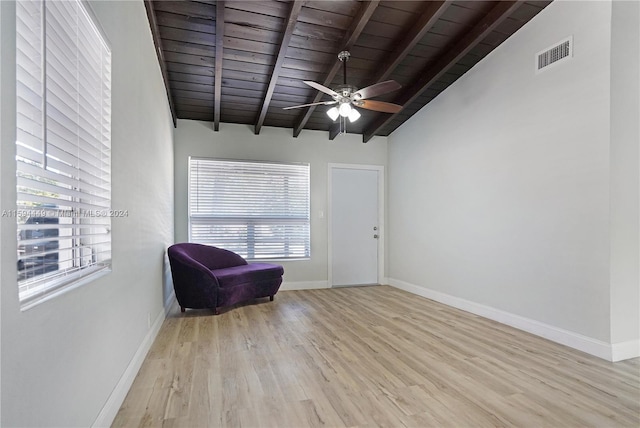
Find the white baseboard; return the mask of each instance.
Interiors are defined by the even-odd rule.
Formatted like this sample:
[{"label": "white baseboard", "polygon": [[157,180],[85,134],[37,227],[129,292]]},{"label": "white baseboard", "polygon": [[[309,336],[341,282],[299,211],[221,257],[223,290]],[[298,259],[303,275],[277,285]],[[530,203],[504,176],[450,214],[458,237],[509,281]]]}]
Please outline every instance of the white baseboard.
[{"label": "white baseboard", "polygon": [[640,345],[637,340],[613,345],[573,332],[494,308],[440,292],[392,278],[388,278],[388,284],[392,286],[429,299],[499,322],[581,351],[609,361],[618,361],[639,356]]},{"label": "white baseboard", "polygon": [[279,290],[280,291],[302,290],[317,289],[323,289],[330,288],[327,281],[305,281],[293,282],[286,281],[288,282],[283,282]]},{"label": "white baseboard", "polygon": [[158,314],[158,315],[129,364],[96,419],[92,425],[95,428],[110,427],[118,412],[127,394],[133,383],[136,376],[164,321],[166,317],[165,309]]},{"label": "white baseboard", "polygon": [[615,343],[611,345],[612,349],[612,356],[611,361],[615,362],[633,358],[640,357],[640,340],[632,340],[628,341],[619,343]]}]

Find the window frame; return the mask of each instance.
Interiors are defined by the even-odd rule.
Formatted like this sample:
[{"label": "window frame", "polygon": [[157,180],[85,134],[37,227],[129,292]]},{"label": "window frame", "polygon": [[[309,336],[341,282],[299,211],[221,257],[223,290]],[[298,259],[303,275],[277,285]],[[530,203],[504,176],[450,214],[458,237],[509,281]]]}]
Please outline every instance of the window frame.
[{"label": "window frame", "polygon": [[[304,189],[306,193],[306,218],[303,219],[306,229],[306,236],[304,254],[297,256],[287,256],[286,253],[271,257],[256,255],[255,246],[261,242],[256,237],[255,231],[245,240],[247,248],[246,254],[233,248],[225,248],[238,253],[244,258],[250,261],[260,262],[263,261],[294,261],[309,260],[311,257],[311,193],[310,189],[311,173],[311,164],[302,162],[289,162],[241,159],[217,158],[194,156],[189,156],[187,168],[187,203],[188,237],[189,242],[201,243],[194,237],[192,220],[194,217],[205,218],[208,216],[202,215],[192,216],[192,178],[193,171],[192,164],[194,161],[201,162],[207,162],[230,163],[241,164],[246,166],[252,164],[261,164],[273,166],[294,166],[306,168],[306,181]],[[269,220],[268,216],[257,216],[249,218],[251,216],[228,216],[228,218],[235,221],[231,223],[237,225],[241,218],[246,221],[248,235],[251,224],[264,226],[264,222]],[[282,241],[283,248],[288,248],[287,243]],[[203,243],[206,245],[212,245],[214,244]],[[293,223],[297,220],[289,220]],[[256,219],[252,223],[251,219]]]},{"label": "window frame", "polygon": [[[51,5],[43,0],[16,1],[16,142],[16,212],[18,255],[18,297],[23,311],[67,291],[85,284],[111,271],[112,249],[111,222],[111,166],[112,48],[90,5],[83,0],[76,0],[63,6]],[[65,44],[76,61],[64,67],[77,67],[75,74],[58,75],[49,57],[60,50],[60,36],[63,32],[71,44]],[[69,107],[75,116],[68,116],[67,112],[49,112],[56,109],[53,99],[64,91],[47,88],[52,82],[64,82],[77,92]],[[39,55],[29,63],[39,64],[39,80],[26,83],[33,74],[18,57],[25,49]],[[60,119],[70,121],[64,138],[57,134],[63,128],[50,128],[51,114],[57,114]],[[39,150],[23,141],[21,135],[32,135],[40,144],[40,161],[33,161]],[[33,91],[40,103],[24,105],[25,91],[20,86]],[[47,256],[55,256],[55,269],[47,270]],[[40,27],[34,32],[25,28],[25,22],[39,23]],[[35,263],[37,268],[30,274],[26,273],[25,263]],[[64,27],[59,18],[72,19],[73,27]],[[104,180],[106,188],[97,190],[95,180]],[[24,127],[25,121],[20,115],[36,124],[30,129]],[[66,15],[61,8],[71,8],[74,15]],[[23,15],[27,10],[38,11],[37,15]],[[102,233],[86,236],[87,231],[94,233],[97,228]],[[75,151],[62,151],[61,147],[73,147]],[[81,67],[93,67],[86,73],[82,73]],[[43,259],[40,270],[36,264]],[[36,33],[39,37],[26,39]],[[48,199],[55,199],[60,202],[53,203]],[[57,55],[52,60],[60,62]],[[29,151],[31,155],[21,156]]]}]

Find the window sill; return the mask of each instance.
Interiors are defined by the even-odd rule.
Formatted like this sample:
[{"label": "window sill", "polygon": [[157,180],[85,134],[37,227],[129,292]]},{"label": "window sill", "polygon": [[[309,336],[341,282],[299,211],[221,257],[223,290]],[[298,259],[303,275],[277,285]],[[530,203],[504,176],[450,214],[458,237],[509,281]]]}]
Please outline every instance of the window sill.
[{"label": "window sill", "polygon": [[112,269],[108,268],[103,268],[103,269],[80,278],[43,294],[25,299],[20,302],[21,305],[20,310],[23,312],[27,311],[35,307],[70,291],[83,286],[97,279],[110,273]]}]

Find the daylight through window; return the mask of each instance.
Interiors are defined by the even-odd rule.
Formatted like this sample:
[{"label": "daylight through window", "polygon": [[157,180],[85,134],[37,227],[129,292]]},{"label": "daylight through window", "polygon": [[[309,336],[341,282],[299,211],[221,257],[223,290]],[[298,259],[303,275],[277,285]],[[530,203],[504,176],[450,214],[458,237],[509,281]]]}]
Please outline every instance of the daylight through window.
[{"label": "daylight through window", "polygon": [[309,165],[259,162],[251,161],[236,161],[189,158],[189,197],[190,241],[228,249],[250,259],[283,259],[308,258],[310,253]]},{"label": "daylight through window", "polygon": [[38,298],[87,276],[109,268],[111,260],[110,212],[111,204],[111,52],[91,16],[80,1],[21,0],[16,2],[17,157],[17,175],[18,273],[19,295],[22,302]]}]

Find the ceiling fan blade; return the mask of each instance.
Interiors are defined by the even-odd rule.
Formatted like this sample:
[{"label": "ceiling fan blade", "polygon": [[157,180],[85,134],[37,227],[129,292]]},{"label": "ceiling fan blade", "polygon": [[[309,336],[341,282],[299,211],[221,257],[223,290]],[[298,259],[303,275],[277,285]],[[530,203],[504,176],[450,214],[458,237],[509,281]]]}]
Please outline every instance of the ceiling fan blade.
[{"label": "ceiling fan blade", "polygon": [[300,108],[317,105],[330,105],[335,104],[338,102],[336,101],[321,101],[323,102],[319,102],[307,104],[292,106],[282,108],[285,110]]},{"label": "ceiling fan blade", "polygon": [[354,94],[356,100],[361,99],[366,99],[374,97],[388,93],[397,90],[401,88],[400,84],[393,80],[389,80],[374,84],[359,90]]},{"label": "ceiling fan blade", "polygon": [[381,101],[369,100],[362,100],[357,104],[359,107],[371,110],[388,113],[396,113],[400,112],[403,108],[403,106],[391,103]]},{"label": "ceiling fan blade", "polygon": [[311,81],[302,81],[306,84],[312,87],[333,97],[339,97],[339,94],[329,88],[322,85],[318,83]]}]

